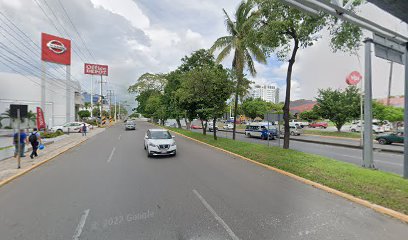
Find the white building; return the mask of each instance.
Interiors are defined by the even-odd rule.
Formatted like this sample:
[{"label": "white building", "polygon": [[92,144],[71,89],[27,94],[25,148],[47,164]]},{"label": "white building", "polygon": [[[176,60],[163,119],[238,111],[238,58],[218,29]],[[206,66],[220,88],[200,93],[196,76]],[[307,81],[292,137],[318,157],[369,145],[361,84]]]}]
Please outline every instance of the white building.
[{"label": "white building", "polygon": [[[32,76],[28,76],[29,78],[19,74],[7,73],[0,73],[0,80],[1,84],[0,93],[0,113],[3,113],[8,110],[11,104],[17,104],[28,105],[28,111],[36,112],[36,107],[40,107],[41,103],[41,80]],[[66,87],[65,80],[48,79],[46,82],[46,106],[44,112],[44,118],[48,127],[64,124],[67,120],[66,115],[67,111],[66,96]],[[79,110],[79,106],[83,104],[83,98],[80,92],[80,83],[72,80],[69,85],[71,88],[70,94],[71,104],[69,104],[70,108],[70,113],[69,120],[73,122],[76,118],[76,114]],[[5,119],[1,122],[4,127],[9,125],[9,119]],[[25,124],[21,127],[26,127]]]},{"label": "white building", "polygon": [[267,84],[262,85],[256,84],[251,87],[250,93],[250,97],[255,98],[260,98],[268,102],[279,103],[279,88],[275,85],[274,84],[266,85]]}]

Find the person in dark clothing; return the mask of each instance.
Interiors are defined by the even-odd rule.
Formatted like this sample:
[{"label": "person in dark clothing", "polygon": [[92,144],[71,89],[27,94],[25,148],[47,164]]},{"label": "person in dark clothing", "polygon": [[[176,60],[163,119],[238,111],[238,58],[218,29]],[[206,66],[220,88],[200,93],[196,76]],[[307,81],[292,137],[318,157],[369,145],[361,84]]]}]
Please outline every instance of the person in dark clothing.
[{"label": "person in dark clothing", "polygon": [[[21,129],[20,128],[19,133],[15,133],[13,137],[13,143],[15,147],[15,150],[14,157],[17,157],[17,154],[20,154],[20,157],[25,157],[24,153],[25,151],[25,144],[28,143],[27,139],[27,135],[24,130],[25,129]],[[18,134],[20,134],[20,152],[18,152]]]},{"label": "person in dark clothing", "polygon": [[87,131],[87,127],[85,123],[84,122],[81,128],[82,136],[86,136]]},{"label": "person in dark clothing", "polygon": [[33,131],[28,138],[29,141],[32,147],[32,153],[30,154],[30,158],[33,159],[33,158],[38,156],[37,151],[39,147],[39,146],[42,142],[40,134],[37,129],[38,128],[34,128]]}]

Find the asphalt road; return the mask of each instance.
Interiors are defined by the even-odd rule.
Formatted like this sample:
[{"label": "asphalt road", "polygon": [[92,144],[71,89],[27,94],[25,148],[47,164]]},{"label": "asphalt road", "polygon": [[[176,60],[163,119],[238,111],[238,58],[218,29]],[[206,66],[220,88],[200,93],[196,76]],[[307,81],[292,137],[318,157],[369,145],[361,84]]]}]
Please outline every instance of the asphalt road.
[{"label": "asphalt road", "polygon": [[[350,148],[319,144],[294,141],[290,141],[290,148],[296,150],[328,157],[338,160],[351,163],[360,166],[362,165],[362,150]],[[376,168],[383,171],[395,173],[401,175],[403,174],[403,155],[401,154],[381,152],[374,152],[374,163]],[[259,138],[249,138],[242,134],[237,134],[236,136],[237,140],[242,141],[265,144],[268,144],[268,141],[262,140]],[[217,132],[218,136],[232,139],[232,132],[221,132]],[[279,142],[278,140],[270,140],[269,143],[272,146],[278,146]],[[196,129],[192,131],[202,132],[202,129]],[[280,143],[281,147],[283,144],[283,138]]]},{"label": "asphalt road", "polygon": [[178,152],[177,157],[148,158],[143,148],[144,131],[151,125],[139,122],[136,131],[124,131],[123,126],[116,126],[108,129],[103,133],[20,178],[0,188],[0,240],[25,239],[57,240],[76,239],[87,240],[192,239],[348,239],[368,240],[375,239],[400,240],[408,237],[408,225],[389,217],[261,167],[177,136]]}]

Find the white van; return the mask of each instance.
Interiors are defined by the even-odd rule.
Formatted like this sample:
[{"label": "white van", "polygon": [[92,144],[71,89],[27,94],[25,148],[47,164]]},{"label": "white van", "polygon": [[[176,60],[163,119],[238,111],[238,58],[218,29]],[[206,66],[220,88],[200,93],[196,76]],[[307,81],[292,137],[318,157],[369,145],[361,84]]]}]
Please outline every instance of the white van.
[{"label": "white van", "polygon": [[277,136],[277,130],[275,126],[271,123],[269,123],[269,130],[268,127],[268,123],[262,122],[254,122],[252,123],[247,125],[245,131],[245,135],[248,137],[258,137],[264,140],[268,139],[275,139]]}]

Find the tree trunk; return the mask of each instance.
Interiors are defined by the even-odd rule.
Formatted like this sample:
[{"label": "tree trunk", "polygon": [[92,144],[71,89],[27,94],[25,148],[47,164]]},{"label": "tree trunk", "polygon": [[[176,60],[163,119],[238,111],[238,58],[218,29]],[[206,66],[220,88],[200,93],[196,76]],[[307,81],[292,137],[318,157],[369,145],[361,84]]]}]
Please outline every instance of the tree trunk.
[{"label": "tree trunk", "polygon": [[206,135],[206,132],[207,120],[205,120],[206,122],[204,125],[204,121],[201,119],[200,119],[202,127],[203,135]]},{"label": "tree trunk", "polygon": [[233,140],[237,139],[236,138],[236,123],[238,112],[238,107],[239,93],[240,85],[242,81],[243,77],[243,71],[244,67],[243,62],[243,54],[242,54],[237,50],[236,50],[234,58],[233,67],[235,67],[237,76],[237,80],[235,96],[234,109],[234,113],[233,132]]},{"label": "tree trunk", "polygon": [[179,129],[181,129],[182,128],[180,118],[176,118],[176,121]]},{"label": "tree trunk", "polygon": [[185,117],[186,129],[189,130],[190,130],[190,123],[187,118],[188,117]]},{"label": "tree trunk", "polygon": [[215,117],[214,117],[213,122],[213,132],[214,140],[217,140],[217,138],[216,131],[217,133],[216,126],[216,122],[217,118]]},{"label": "tree trunk", "polygon": [[284,115],[284,141],[283,148],[285,149],[289,149],[289,144],[290,130],[289,125],[290,101],[291,81],[293,65],[294,65],[297,51],[299,47],[299,41],[295,36],[294,38],[294,46],[291,57],[289,61],[289,64],[287,72],[286,85],[286,92],[284,108],[283,107]]}]

